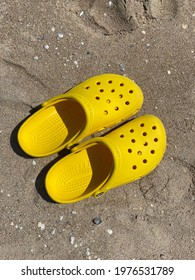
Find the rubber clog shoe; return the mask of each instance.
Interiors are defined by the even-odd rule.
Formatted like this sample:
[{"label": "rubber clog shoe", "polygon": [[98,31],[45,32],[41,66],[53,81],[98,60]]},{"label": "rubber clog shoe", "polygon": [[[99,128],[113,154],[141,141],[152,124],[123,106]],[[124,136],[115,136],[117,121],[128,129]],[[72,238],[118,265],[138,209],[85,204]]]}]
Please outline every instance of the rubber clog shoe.
[{"label": "rubber clog shoe", "polygon": [[46,175],[45,184],[47,192],[54,201],[61,203],[73,203],[93,196],[97,197],[111,189],[138,179],[150,173],[160,162],[164,154],[166,146],[166,134],[165,129],[162,123],[157,117],[150,115],[146,115],[135,119],[125,124],[102,137],[97,137],[86,141],[72,149],[72,153],[63,158],[53,165]]},{"label": "rubber clog shoe", "polygon": [[132,116],[140,109],[143,103],[143,95],[141,89],[131,80],[123,76],[115,74],[105,74],[93,77],[81,83],[64,94],[55,97],[42,104],[42,108],[26,120],[20,128],[18,134],[18,142],[24,152],[32,156],[38,157],[47,156],[76,144],[81,140],[91,134],[99,131],[116,124],[123,120]]}]

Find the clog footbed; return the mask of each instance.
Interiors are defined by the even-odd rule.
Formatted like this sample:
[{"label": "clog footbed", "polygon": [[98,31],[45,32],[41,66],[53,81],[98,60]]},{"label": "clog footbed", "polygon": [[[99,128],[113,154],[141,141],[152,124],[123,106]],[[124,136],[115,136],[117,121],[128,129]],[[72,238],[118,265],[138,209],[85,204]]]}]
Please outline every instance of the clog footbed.
[{"label": "clog footbed", "polygon": [[81,140],[91,134],[99,131],[116,124],[133,115],[140,109],[143,103],[143,95],[139,86],[129,79],[123,76],[115,74],[105,74],[93,77],[81,83],[64,94],[55,97],[42,104],[42,108],[27,119],[20,128],[18,134],[18,141],[22,149],[28,154],[32,156],[39,157],[46,156],[58,152],[63,149],[68,148],[76,144]]},{"label": "clog footbed", "polygon": [[102,137],[98,137],[88,140],[73,148],[72,153],[60,160],[50,168],[46,176],[45,183],[46,189],[50,197],[55,201],[61,203],[73,203],[92,196],[97,197],[111,189],[138,179],[150,173],[160,162],[164,154],[166,146],[166,134],[165,129],[162,123],[157,117],[150,115],[144,115],[125,124]]}]

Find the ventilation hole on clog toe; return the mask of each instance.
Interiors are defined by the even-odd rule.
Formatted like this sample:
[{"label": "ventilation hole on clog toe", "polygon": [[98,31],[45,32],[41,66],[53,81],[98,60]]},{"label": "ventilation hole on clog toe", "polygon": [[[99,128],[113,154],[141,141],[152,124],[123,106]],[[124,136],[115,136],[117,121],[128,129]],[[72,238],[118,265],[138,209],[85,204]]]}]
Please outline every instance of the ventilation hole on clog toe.
[{"label": "ventilation hole on clog toe", "polygon": [[155,150],[151,150],[151,154],[154,154],[155,152]]},{"label": "ventilation hole on clog toe", "polygon": [[120,138],[124,138],[124,135],[122,134],[121,133]]},{"label": "ventilation hole on clog toe", "polygon": [[137,153],[138,156],[141,156],[142,154],[141,150],[140,152],[139,150]]},{"label": "ventilation hole on clog toe", "polygon": [[146,142],[145,141],[144,146],[148,146],[148,143]]},{"label": "ventilation hole on clog toe", "polygon": [[141,122],[140,127],[144,127],[144,123],[142,123]]},{"label": "ventilation hole on clog toe", "polygon": [[95,97],[96,100],[100,100],[100,97],[98,96]]},{"label": "ventilation hole on clog toe", "polygon": [[111,100],[109,99],[106,100],[107,103],[111,103]]},{"label": "ventilation hole on clog toe", "polygon": [[131,128],[130,133],[133,133],[134,131],[134,129],[132,129]]},{"label": "ventilation hole on clog toe", "polygon": [[111,91],[112,93],[115,92],[115,89],[112,89]]},{"label": "ventilation hole on clog toe", "polygon": [[158,138],[154,138],[154,142],[158,142]]},{"label": "ventilation hole on clog toe", "polygon": [[158,128],[155,126],[153,126],[152,129],[155,130]]},{"label": "ventilation hole on clog toe", "polygon": [[129,90],[129,93],[132,94],[133,92],[133,90]]},{"label": "ventilation hole on clog toe", "polygon": [[112,84],[112,80],[109,80],[108,83],[111,84]]},{"label": "ventilation hole on clog toe", "polygon": [[100,89],[100,92],[104,92],[104,89]]},{"label": "ventilation hole on clog toe", "polygon": [[137,168],[136,164],[135,166],[134,164],[132,167],[133,170],[136,170]]},{"label": "ventilation hole on clog toe", "polygon": [[100,85],[102,83],[98,82],[97,81],[96,85]]},{"label": "ventilation hole on clog toe", "polygon": [[87,86],[84,88],[88,90],[90,87],[91,86]]},{"label": "ventilation hole on clog toe", "polygon": [[145,132],[141,135],[146,136],[147,136],[147,133]]},{"label": "ventilation hole on clog toe", "polygon": [[128,105],[131,103],[128,101],[126,101],[125,104]]},{"label": "ventilation hole on clog toe", "polygon": [[119,94],[119,98],[123,98],[123,95],[121,94]]},{"label": "ventilation hole on clog toe", "polygon": [[123,85],[124,87],[124,83],[120,83],[121,88]]},{"label": "ventilation hole on clog toe", "polygon": [[145,160],[144,158],[143,163],[146,164],[147,162],[146,158]]},{"label": "ventilation hole on clog toe", "polygon": [[106,110],[104,110],[104,114],[107,115],[108,115],[108,111]]},{"label": "ventilation hole on clog toe", "polygon": [[132,149],[128,149],[128,153],[132,153]]},{"label": "ventilation hole on clog toe", "polygon": [[131,142],[134,143],[137,141],[134,139],[132,139]]},{"label": "ventilation hole on clog toe", "polygon": [[120,108],[116,106],[114,109],[116,110],[114,111],[118,111],[119,109]]}]

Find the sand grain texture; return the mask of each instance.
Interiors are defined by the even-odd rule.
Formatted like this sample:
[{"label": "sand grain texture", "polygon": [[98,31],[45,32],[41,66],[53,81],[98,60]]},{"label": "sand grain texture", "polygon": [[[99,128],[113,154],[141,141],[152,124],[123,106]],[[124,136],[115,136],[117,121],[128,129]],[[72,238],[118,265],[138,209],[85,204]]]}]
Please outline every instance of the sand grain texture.
[{"label": "sand grain texture", "polygon": [[[195,146],[195,119],[194,34],[195,8],[191,0],[107,1],[88,0],[78,1],[17,1],[6,0],[0,6],[0,142],[1,151],[0,162],[1,167],[0,188],[1,213],[0,226],[0,259],[182,259],[195,259]],[[71,205],[63,205],[51,203],[45,193],[43,185],[45,173],[58,156],[39,159],[33,159],[22,156],[17,145],[16,138],[18,125],[29,113],[35,107],[48,98],[66,91],[80,82],[92,76],[108,72],[123,74],[135,80],[143,90],[145,98],[144,106],[138,115],[149,113],[154,114],[161,118],[167,130],[168,142],[166,154],[158,168],[148,176],[136,182],[116,189],[97,200],[93,198]],[[92,222],[95,217],[101,218],[101,223],[97,225]]]}]

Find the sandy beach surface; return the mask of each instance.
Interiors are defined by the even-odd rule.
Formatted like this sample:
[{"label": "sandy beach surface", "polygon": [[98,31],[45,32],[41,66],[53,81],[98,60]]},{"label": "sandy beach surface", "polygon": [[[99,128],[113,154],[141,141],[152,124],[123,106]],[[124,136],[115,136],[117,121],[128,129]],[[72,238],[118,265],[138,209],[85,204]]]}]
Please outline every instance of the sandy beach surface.
[{"label": "sandy beach surface", "polygon": [[[150,0],[146,1],[128,0],[86,0],[30,1],[22,0],[14,1],[1,1],[0,10],[0,163],[1,168],[0,175],[0,259],[128,259],[195,259],[195,89],[194,45],[195,25],[195,8],[192,0]],[[58,155],[42,158],[31,158],[23,155],[18,146],[16,138],[21,121],[29,115],[33,108],[49,98],[66,91],[89,77],[103,73],[117,73],[133,79],[142,89],[145,97],[144,106],[137,115],[154,114],[162,120],[167,130],[167,150],[162,162],[152,173],[138,181],[120,187],[107,193],[99,199],[91,198],[78,203],[69,205],[53,203],[48,198],[44,189],[44,178],[49,167],[58,159]]]}]

